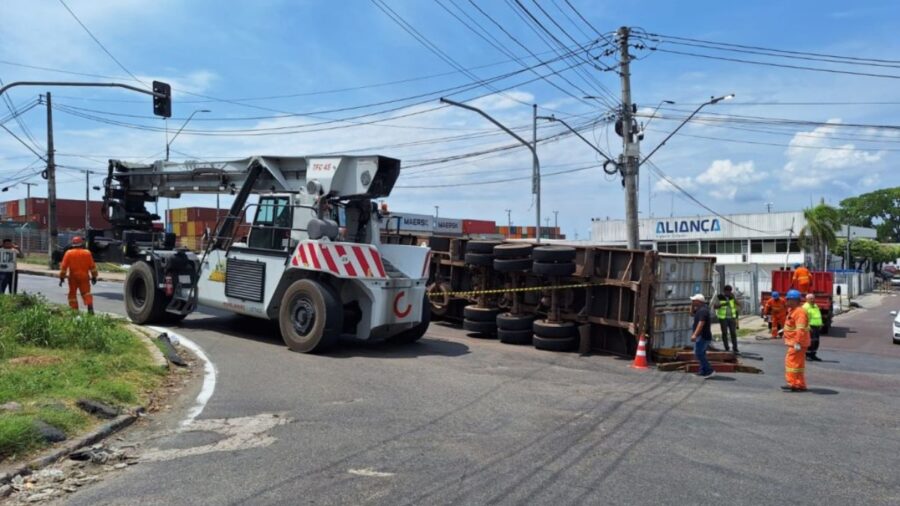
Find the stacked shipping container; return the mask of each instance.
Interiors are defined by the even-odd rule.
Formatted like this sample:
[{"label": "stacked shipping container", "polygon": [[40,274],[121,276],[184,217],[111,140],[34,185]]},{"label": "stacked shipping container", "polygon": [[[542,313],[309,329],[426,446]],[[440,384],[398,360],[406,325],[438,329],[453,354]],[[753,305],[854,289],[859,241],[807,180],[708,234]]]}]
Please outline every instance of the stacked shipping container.
[{"label": "stacked shipping container", "polygon": [[[536,237],[536,227],[530,226],[498,226],[495,232],[509,239],[528,239]],[[541,237],[548,239],[557,239],[562,240],[566,238],[561,232],[559,227],[541,227]]]},{"label": "stacked shipping container", "polygon": [[[31,198],[9,201],[0,203],[0,218],[4,221],[25,222],[32,223],[40,229],[46,229],[48,225],[48,202],[46,198]],[[57,225],[60,230],[83,230],[85,223],[85,200],[57,199]],[[96,229],[101,229],[111,227],[102,212],[102,203],[98,201],[90,201],[88,205],[90,216],[90,227]]]},{"label": "stacked shipping container", "polygon": [[[194,251],[200,251],[207,245],[206,241],[215,234],[220,221],[228,214],[228,210],[211,208],[192,207],[166,210],[166,231],[174,233],[177,237],[176,244]],[[235,235],[235,240],[240,240],[249,234],[250,225],[242,222]]]}]

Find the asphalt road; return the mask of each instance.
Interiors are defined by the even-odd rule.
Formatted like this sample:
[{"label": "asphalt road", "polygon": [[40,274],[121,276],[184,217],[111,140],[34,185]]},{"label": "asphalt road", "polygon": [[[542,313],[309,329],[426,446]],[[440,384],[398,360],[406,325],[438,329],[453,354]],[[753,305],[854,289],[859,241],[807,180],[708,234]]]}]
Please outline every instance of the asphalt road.
[{"label": "asphalt road", "polygon": [[[783,504],[900,504],[900,406],[897,346],[890,344],[888,311],[900,308],[900,298],[891,297],[868,309],[851,312],[835,321],[836,338],[825,338],[820,354],[827,362],[808,365],[809,394],[783,393],[783,347],[776,342],[742,342],[742,351],[760,354],[765,375],[721,375],[707,382],[686,374],[634,370],[613,357],[552,353],[470,338],[458,329],[435,323],[421,342],[406,347],[346,345],[326,356],[294,354],[282,345],[273,325],[260,321],[211,313],[194,314],[175,330],[202,346],[219,371],[215,392],[197,420],[209,430],[158,435],[142,447],[155,446],[157,461],[139,464],[68,497],[68,504],[214,505],[225,504]],[[95,289],[98,310],[122,312],[121,284],[99,283]],[[19,286],[64,303],[64,293],[52,279],[23,276]]]}]

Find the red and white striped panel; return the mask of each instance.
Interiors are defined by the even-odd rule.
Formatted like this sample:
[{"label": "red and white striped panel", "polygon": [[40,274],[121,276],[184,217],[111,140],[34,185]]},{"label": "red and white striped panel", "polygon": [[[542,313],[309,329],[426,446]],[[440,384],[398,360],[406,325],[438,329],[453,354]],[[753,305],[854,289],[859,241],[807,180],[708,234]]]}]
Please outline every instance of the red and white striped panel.
[{"label": "red and white striped panel", "polygon": [[380,254],[374,246],[339,243],[326,243],[314,241],[305,241],[300,243],[291,261],[292,266],[330,273],[340,277],[359,278],[373,278],[382,279],[387,277]]}]

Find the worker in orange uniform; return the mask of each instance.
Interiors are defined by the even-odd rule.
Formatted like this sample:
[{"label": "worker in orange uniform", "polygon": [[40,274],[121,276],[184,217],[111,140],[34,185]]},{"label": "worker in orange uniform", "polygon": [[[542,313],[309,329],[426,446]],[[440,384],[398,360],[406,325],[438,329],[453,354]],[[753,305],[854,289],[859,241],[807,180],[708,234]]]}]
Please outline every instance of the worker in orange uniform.
[{"label": "worker in orange uniform", "polygon": [[806,352],[810,344],[809,321],[807,312],[801,305],[801,295],[799,291],[794,289],[787,291],[786,300],[789,311],[785,324],[783,334],[783,341],[787,348],[785,360],[785,377],[787,384],[781,389],[792,392],[802,392],[807,390],[805,379]]},{"label": "worker in orange uniform", "polygon": [[796,264],[792,279],[792,287],[796,289],[803,294],[811,293],[812,285],[812,276],[809,270],[803,264]]},{"label": "worker in orange uniform", "polygon": [[765,304],[763,312],[764,316],[768,316],[771,330],[771,337],[774,339],[778,337],[778,332],[784,327],[787,311],[784,299],[780,298],[780,293],[776,291],[772,291],[771,297]]},{"label": "worker in orange uniform", "polygon": [[89,314],[94,314],[93,297],[91,293],[91,285],[96,284],[98,275],[98,271],[91,252],[84,247],[84,240],[77,236],[72,239],[72,247],[65,254],[61,263],[59,277],[61,286],[68,276],[69,287],[68,298],[69,306],[74,310],[79,310],[77,292],[81,293],[82,298]]}]

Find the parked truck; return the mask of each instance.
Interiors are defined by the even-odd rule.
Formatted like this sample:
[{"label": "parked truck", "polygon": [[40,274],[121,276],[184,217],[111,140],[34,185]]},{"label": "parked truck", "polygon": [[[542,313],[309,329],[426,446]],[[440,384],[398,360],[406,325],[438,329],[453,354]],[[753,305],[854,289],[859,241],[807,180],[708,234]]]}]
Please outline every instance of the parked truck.
[{"label": "parked truck", "polygon": [[[811,271],[813,279],[811,292],[815,297],[815,303],[819,307],[823,321],[822,334],[826,334],[830,331],[833,315],[833,305],[834,273],[822,271]],[[782,297],[793,287],[792,282],[794,271],[789,269],[773,270],[771,290],[762,292],[760,308],[764,308],[766,303],[771,297],[772,291],[778,291]],[[808,294],[803,293],[804,297]]]},{"label": "parked truck", "polygon": [[[301,352],[317,352],[334,344],[341,335],[363,340],[415,341],[425,333],[431,317],[426,295],[430,249],[417,245],[381,244],[379,228],[382,219],[374,199],[388,197],[400,172],[400,160],[378,156],[281,157],[257,156],[235,161],[136,164],[111,159],[104,185],[104,207],[114,228],[91,233],[97,251],[120,254],[132,263],[124,287],[124,300],[128,317],[137,324],[179,321],[202,305],[278,322],[282,338],[290,349]],[[153,229],[154,216],[145,207],[160,198],[178,198],[187,193],[211,194],[231,191],[235,198],[227,216],[221,219],[205,250],[198,254],[175,246],[175,235]],[[236,233],[243,216],[254,216],[247,237],[238,237]],[[249,203],[251,195],[258,195],[257,202]]]}]

